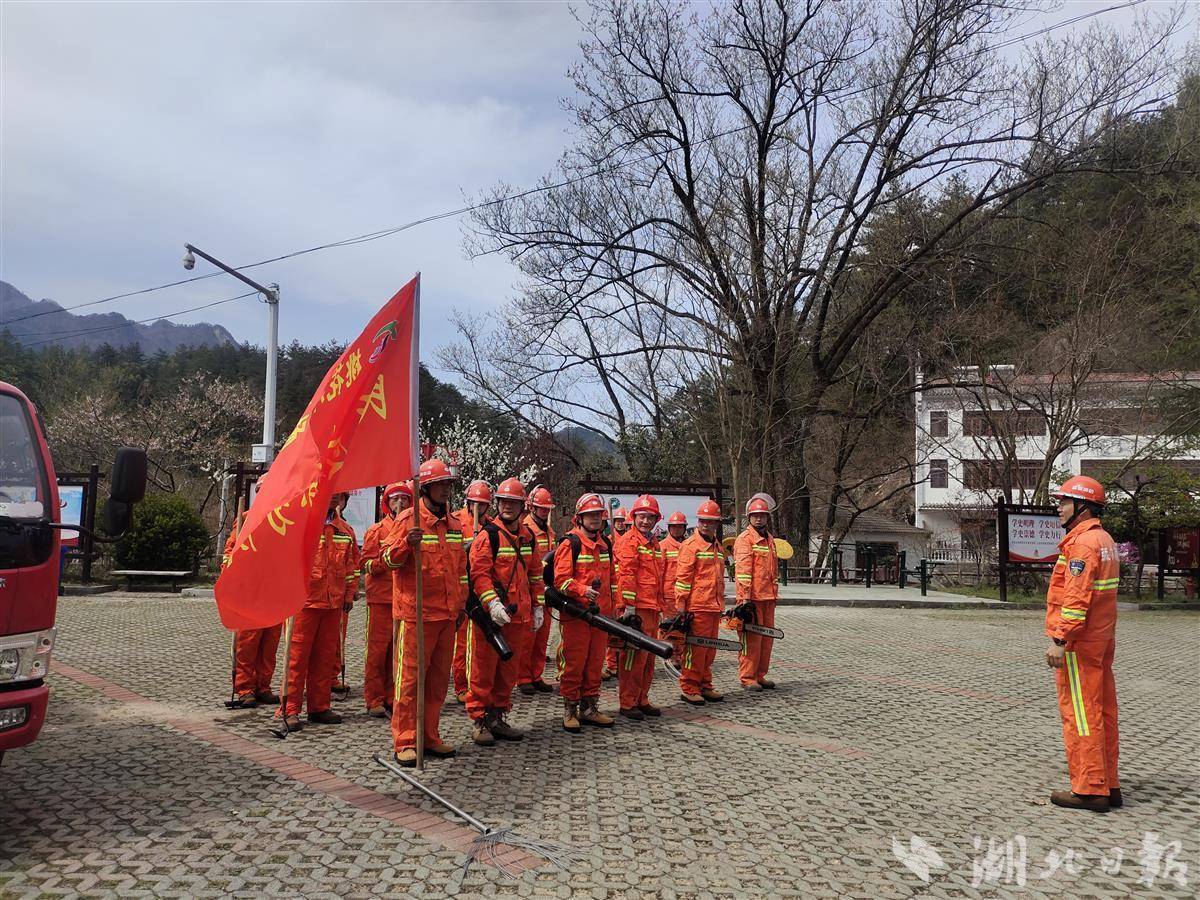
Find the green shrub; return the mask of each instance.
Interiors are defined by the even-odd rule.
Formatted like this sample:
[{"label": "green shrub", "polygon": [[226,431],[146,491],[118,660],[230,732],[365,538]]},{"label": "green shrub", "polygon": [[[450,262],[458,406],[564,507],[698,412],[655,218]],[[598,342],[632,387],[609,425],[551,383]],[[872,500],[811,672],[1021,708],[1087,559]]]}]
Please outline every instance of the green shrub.
[{"label": "green shrub", "polygon": [[115,560],[118,568],[150,570],[195,570],[199,555],[208,547],[209,537],[202,518],[185,499],[175,494],[149,494],[135,506],[131,528],[115,546]]}]

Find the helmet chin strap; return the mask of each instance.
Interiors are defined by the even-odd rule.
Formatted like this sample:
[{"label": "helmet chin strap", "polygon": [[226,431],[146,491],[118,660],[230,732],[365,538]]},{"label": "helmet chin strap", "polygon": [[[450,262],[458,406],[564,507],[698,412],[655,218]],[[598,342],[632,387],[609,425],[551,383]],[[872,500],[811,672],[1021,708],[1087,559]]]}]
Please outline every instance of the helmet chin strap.
[{"label": "helmet chin strap", "polygon": [[1070,531],[1080,516],[1086,511],[1086,507],[1082,506],[1080,501],[1076,498],[1070,498],[1072,502],[1072,514],[1064,525],[1064,530]]}]

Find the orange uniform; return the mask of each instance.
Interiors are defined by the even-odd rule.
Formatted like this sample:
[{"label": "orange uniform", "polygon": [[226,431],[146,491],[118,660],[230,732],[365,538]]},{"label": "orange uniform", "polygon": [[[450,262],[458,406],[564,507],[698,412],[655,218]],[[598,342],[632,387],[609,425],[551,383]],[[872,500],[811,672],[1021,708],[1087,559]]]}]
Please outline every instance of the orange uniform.
[{"label": "orange uniform", "polygon": [[[474,720],[482,719],[489,709],[507,711],[512,708],[511,693],[515,683],[518,662],[527,652],[532,635],[531,626],[534,597],[543,593],[540,569],[534,560],[534,535],[518,520],[511,528],[499,518],[481,529],[470,550],[470,572],[472,588],[485,609],[491,600],[498,599],[506,606],[511,621],[500,629],[514,656],[506,662],[502,661],[473,622],[469,624],[466,662],[469,690],[466,704],[468,715]],[[490,534],[494,529],[496,547],[494,556]]]},{"label": "orange uniform", "polygon": [[[235,633],[234,693],[240,697],[252,694],[259,698],[271,695],[271,685],[276,666],[277,653],[282,631],[282,624],[268,628],[240,630]],[[228,565],[235,547],[241,521],[228,536],[222,556],[222,570]],[[267,702],[275,702],[273,698]]]},{"label": "orange uniform", "polygon": [[[698,636],[713,638],[717,637],[724,606],[724,583],[725,573],[723,549],[717,539],[707,540],[698,529],[681,544],[677,561],[674,586],[676,610],[693,613],[692,633]],[[681,693],[696,694],[712,689],[711,666],[716,653],[713,648],[686,645],[680,679]]]},{"label": "orange uniform", "polygon": [[[733,553],[734,559],[737,603],[753,600],[757,624],[773,628],[778,597],[778,558],[774,538],[768,532],[761,533],[752,526],[746,528],[735,540]],[[767,675],[773,644],[772,638],[743,631],[739,659],[739,680],[745,685],[757,683]]]},{"label": "orange uniform", "polygon": [[1116,607],[1119,579],[1119,562],[1115,544],[1098,519],[1088,518],[1071,529],[1060,543],[1060,553],[1052,574],[1048,591],[1045,630],[1048,637],[1067,642],[1063,668],[1056,669],[1057,690],[1072,791],[1077,794],[1103,795],[1120,786],[1117,770],[1119,745],[1117,697],[1112,667],[1115,650]]},{"label": "orange uniform", "polygon": [[[665,560],[662,548],[653,536],[648,537],[632,526],[615,543],[618,590],[618,615],[632,610],[641,618],[643,632],[656,638],[661,614],[668,611],[664,589]],[[621,707],[626,710],[649,705],[649,694],[656,658],[648,652],[625,647],[618,660],[619,696]]]},{"label": "orange uniform", "polygon": [[[584,597],[588,589],[594,585],[599,595],[596,602],[602,615],[612,616],[615,606],[616,582],[610,545],[602,534],[592,539],[582,527],[575,527],[559,543],[555,551],[553,571],[556,588],[571,599],[585,606],[590,602]],[[606,633],[564,613],[560,619],[560,643],[558,657],[560,693],[564,700],[575,702],[585,699],[598,699],[607,638]],[[570,538],[573,534],[580,547],[578,555],[574,554]]]},{"label": "orange uniform", "polygon": [[366,652],[364,671],[364,702],[368,710],[391,705],[394,688],[392,654],[393,625],[392,606],[393,576],[391,571],[382,560],[383,540],[393,526],[393,517],[385,512],[385,517],[368,528],[364,536],[361,560],[365,580],[367,607]]},{"label": "orange uniform", "polygon": [[417,521],[422,531],[420,558],[422,583],[425,671],[425,706],[424,739],[427,748],[441,745],[439,732],[440,714],[449,681],[456,621],[464,605],[468,589],[464,537],[458,516],[446,509],[440,516],[432,510],[426,498],[421,498],[416,506],[405,510],[398,515],[383,542],[382,560],[393,572],[393,617],[400,619],[399,649],[396,669],[392,724],[394,747],[397,752],[415,747],[416,680],[417,676],[414,554],[407,541],[407,534]]},{"label": "orange uniform", "polygon": [[306,695],[309,715],[329,710],[331,689],[337,669],[343,607],[356,594],[359,577],[359,552],[352,528],[339,516],[335,515],[324,524],[310,576],[308,594],[304,607],[295,615],[290,652],[285,716],[298,716]]},{"label": "orange uniform", "polygon": [[663,612],[674,613],[674,584],[679,552],[683,542],[668,534],[659,543],[664,555],[664,591],[665,595],[664,602],[666,607]]},{"label": "orange uniform", "polygon": [[[465,693],[468,689],[468,682],[466,662],[469,636],[469,624],[466,618],[462,617],[456,627],[452,670],[454,690],[456,695]],[[455,511],[454,514],[458,519],[464,539],[464,551],[469,558],[470,550],[475,532],[474,517],[466,506]],[[480,528],[492,520],[487,514],[480,519]]]},{"label": "orange uniform", "polygon": [[[544,616],[541,628],[533,632],[526,650],[519,658],[517,673],[517,684],[530,684],[542,680],[546,659],[546,653],[551,625],[551,617],[545,609],[545,584],[539,576],[538,583],[538,590],[533,599],[535,605],[543,608]],[[532,566],[537,569],[540,577],[543,567],[543,560],[554,548],[556,538],[547,518],[544,529],[538,522],[534,515],[528,514],[522,521],[534,539]]]}]

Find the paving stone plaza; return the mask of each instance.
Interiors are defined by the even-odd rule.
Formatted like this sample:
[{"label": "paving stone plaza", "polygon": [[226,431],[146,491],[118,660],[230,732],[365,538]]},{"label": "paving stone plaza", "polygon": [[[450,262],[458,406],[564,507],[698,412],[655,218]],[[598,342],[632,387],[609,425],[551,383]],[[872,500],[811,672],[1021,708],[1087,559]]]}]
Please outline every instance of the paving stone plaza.
[{"label": "paving stone plaza", "polygon": [[[653,695],[665,717],[574,737],[561,730],[557,695],[516,696],[513,723],[530,731],[524,742],[487,749],[473,747],[465,712],[450,699],[442,734],[461,748],[457,760],[430,762],[423,781],[489,825],[513,825],[520,834],[572,844],[583,856],[567,872],[513,850],[516,879],[478,863],[463,874],[464,850],[476,833],[374,763],[371,754],[388,746],[388,723],[366,717],[361,698],[363,606],[352,612],[347,661],[355,693],[335,708],[347,716],[343,726],[310,727],[282,742],[270,735],[268,710],[227,711],[229,644],[210,600],[144,594],[60,599],[50,717],[38,743],[8,755],[0,772],[0,896],[381,896],[686,897],[1195,896],[1200,879],[1200,619],[1195,613],[1135,612],[1121,614],[1115,670],[1121,707],[1124,808],[1103,815],[1048,806],[1049,790],[1068,787],[1052,675],[1045,665],[1039,613],[1014,611],[781,607],[773,674],[779,689],[751,695],[736,688],[736,656],[719,652],[714,678],[728,699],[698,710],[685,705],[660,666]],[[602,703],[615,712],[615,683],[608,683]]]}]

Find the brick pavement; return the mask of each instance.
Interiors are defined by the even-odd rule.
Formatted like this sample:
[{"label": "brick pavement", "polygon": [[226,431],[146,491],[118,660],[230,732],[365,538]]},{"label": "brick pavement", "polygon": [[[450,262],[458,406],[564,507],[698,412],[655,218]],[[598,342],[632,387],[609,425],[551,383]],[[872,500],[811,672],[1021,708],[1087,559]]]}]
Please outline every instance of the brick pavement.
[{"label": "brick pavement", "polygon": [[[267,730],[269,710],[228,712],[228,642],[210,602],[172,597],[110,595],[61,601],[50,719],[39,743],[9,755],[0,774],[0,896],[543,896],[549,897],[940,896],[1193,896],[1200,875],[1200,618],[1188,613],[1124,613],[1117,660],[1127,806],[1106,816],[1061,811],[1044,804],[1049,788],[1066,786],[1052,678],[1042,662],[1038,614],[1014,612],[791,608],[779,612],[789,639],[776,645],[778,691],[759,694],[737,692],[733,656],[721,653],[716,681],[731,688],[728,701],[699,710],[682,705],[660,668],[654,698],[669,709],[664,719],[571,737],[558,728],[556,697],[516,698],[515,723],[531,732],[525,743],[486,750],[469,746],[467,719],[451,702],[444,732],[464,748],[455,762],[431,762],[425,781],[485,821],[585,847],[588,859],[564,873],[543,864],[512,882],[481,866],[462,877],[460,851],[471,833],[369,760],[387,741],[386,722],[366,718],[359,690],[341,708],[348,723],[275,740]],[[926,883],[897,858],[912,853],[914,836],[934,847],[943,862]],[[352,614],[349,668],[361,669],[363,612]],[[1115,847],[1124,853],[1116,874],[1101,870],[1101,855]]]}]

